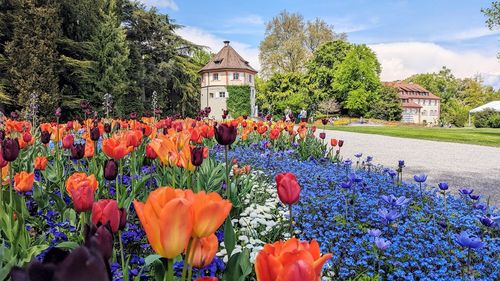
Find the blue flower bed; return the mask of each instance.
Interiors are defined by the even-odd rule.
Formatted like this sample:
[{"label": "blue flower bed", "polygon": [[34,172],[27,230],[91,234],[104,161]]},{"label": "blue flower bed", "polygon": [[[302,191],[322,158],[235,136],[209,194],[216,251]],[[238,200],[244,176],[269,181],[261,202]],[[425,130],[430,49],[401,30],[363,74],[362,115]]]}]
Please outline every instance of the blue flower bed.
[{"label": "blue flower bed", "polygon": [[[397,184],[393,179],[395,173],[372,165],[371,170],[354,168],[352,163],[332,163],[325,159],[311,159],[303,162],[294,156],[294,151],[274,152],[259,146],[254,145],[249,147],[236,147],[230,151],[230,156],[237,159],[239,163],[252,165],[253,168],[262,170],[271,177],[281,172],[292,172],[296,174],[302,189],[299,203],[293,206],[294,218],[300,239],[316,239],[320,244],[323,252],[330,252],[334,254],[327,267],[328,274],[336,279],[344,279],[355,278],[361,275],[378,276],[388,280],[460,280],[474,278],[478,280],[500,280],[500,245],[498,222],[489,227],[482,225],[479,218],[488,215],[492,217],[498,216],[498,210],[483,203],[475,201],[468,196],[461,198],[447,195],[446,212],[443,197],[438,188],[410,183]],[[461,238],[457,237],[462,231],[466,231]],[[468,236],[478,237],[471,241]],[[478,244],[478,238],[483,242]]]}]

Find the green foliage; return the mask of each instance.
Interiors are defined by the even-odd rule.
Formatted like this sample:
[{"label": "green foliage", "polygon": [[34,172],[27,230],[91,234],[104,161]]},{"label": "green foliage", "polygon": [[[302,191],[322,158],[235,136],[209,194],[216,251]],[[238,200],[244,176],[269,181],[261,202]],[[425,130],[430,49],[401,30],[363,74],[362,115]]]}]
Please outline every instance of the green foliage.
[{"label": "green foliage", "polygon": [[380,98],[371,108],[369,114],[371,118],[381,119],[391,121],[397,121],[401,120],[402,116],[402,111],[401,102],[396,89],[392,87],[382,86],[380,92]]},{"label": "green foliage", "polygon": [[5,56],[7,67],[6,72],[10,87],[9,94],[23,110],[27,111],[31,93],[38,93],[40,100],[40,106],[39,111],[46,116],[52,116],[55,109],[60,104],[60,97],[58,73],[59,65],[59,55],[56,49],[56,40],[59,38],[61,30],[61,23],[57,15],[57,8],[53,5],[49,4],[45,5],[38,5],[37,1],[30,0],[21,2],[17,8],[12,11],[11,16],[13,29],[12,36],[5,47]]},{"label": "green foliage", "polygon": [[251,107],[250,98],[250,86],[246,85],[239,86],[227,86],[228,96],[227,101],[227,107],[232,117],[236,117],[244,115],[249,115]]},{"label": "green foliage", "polygon": [[487,109],[480,112],[475,113],[474,118],[474,126],[477,128],[500,128],[500,113],[492,109]]},{"label": "green foliage", "polygon": [[481,9],[481,12],[484,13],[487,18],[486,23],[488,27],[488,28],[492,30],[500,27],[500,2],[498,1],[493,1],[491,5],[491,7],[487,8]]},{"label": "green foliage", "polygon": [[335,73],[336,78],[332,86],[336,89],[336,100],[341,103],[346,110],[352,115],[365,115],[369,112],[370,106],[376,103],[378,99],[378,94],[381,84],[379,77],[380,70],[380,65],[373,51],[365,45],[356,45],[349,50],[344,60],[338,67]]},{"label": "green foliage", "polygon": [[305,75],[295,72],[290,72],[288,73],[276,73],[267,81],[265,86],[266,92],[260,94],[261,107],[270,111],[276,114],[282,114],[287,107],[291,109],[293,113],[297,113],[303,108],[308,108],[311,99],[307,84],[305,82]]}]

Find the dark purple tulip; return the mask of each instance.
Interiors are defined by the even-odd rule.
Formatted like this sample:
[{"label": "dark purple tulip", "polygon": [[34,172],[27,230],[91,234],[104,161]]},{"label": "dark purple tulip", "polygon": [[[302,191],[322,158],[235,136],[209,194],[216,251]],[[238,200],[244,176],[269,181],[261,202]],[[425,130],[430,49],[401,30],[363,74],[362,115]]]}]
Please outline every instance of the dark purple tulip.
[{"label": "dark purple tulip", "polygon": [[4,160],[10,162],[11,162],[16,160],[19,154],[20,150],[19,144],[17,139],[5,138],[2,142],[2,155]]},{"label": "dark purple tulip", "polygon": [[484,226],[489,227],[493,226],[495,223],[495,221],[491,218],[487,216],[478,216],[479,220]]},{"label": "dark purple tulip", "polygon": [[386,250],[391,244],[391,242],[385,239],[380,237],[376,237],[375,239],[375,243],[376,247],[380,250]]},{"label": "dark purple tulip", "polygon": [[223,115],[227,115],[226,116],[229,114],[229,111],[227,110],[223,110]]},{"label": "dark purple tulip", "polygon": [[41,134],[41,142],[44,144],[48,144],[50,142],[51,134],[50,132],[46,131],[42,131]]},{"label": "dark purple tulip", "polygon": [[103,257],[107,260],[112,256],[113,248],[113,237],[111,228],[108,221],[107,224],[97,227],[93,225],[86,225],[84,230],[85,238],[85,246],[89,247],[98,246],[95,248],[99,249]]},{"label": "dark purple tulip", "polygon": [[399,160],[398,162],[398,166],[399,168],[403,168],[405,165],[405,161],[403,160]]},{"label": "dark purple tulip", "polygon": [[104,171],[104,178],[107,180],[112,181],[110,180],[115,180],[118,174],[118,166],[117,162],[113,159],[109,159],[107,160],[106,160],[103,167]]},{"label": "dark purple tulip", "polygon": [[393,221],[400,217],[400,213],[395,210],[390,210],[390,211],[385,208],[382,208],[378,210],[378,212],[379,216],[383,219],[382,220],[385,224],[389,224]]},{"label": "dark purple tulip", "polygon": [[414,180],[418,183],[424,183],[427,179],[427,175],[422,174],[420,175],[414,175]]},{"label": "dark purple tulip", "polygon": [[76,160],[82,159],[84,157],[85,151],[85,144],[79,143],[77,144],[73,144],[71,148],[71,159]]},{"label": "dark purple tulip", "polygon": [[206,107],[205,110],[207,113],[208,115],[211,111],[211,107]]},{"label": "dark purple tulip", "polygon": [[248,116],[246,115],[244,115],[242,116],[244,120],[247,120]]},{"label": "dark purple tulip", "polygon": [[121,208],[119,209],[120,213],[120,217],[119,230],[121,230],[125,229],[127,222],[127,213],[125,209],[123,208]]},{"label": "dark purple tulip", "polygon": [[472,194],[473,190],[474,189],[470,189],[462,188],[463,189],[459,189],[459,192],[463,195],[467,195]]},{"label": "dark purple tulip", "polygon": [[191,150],[191,163],[195,166],[200,166],[203,162],[203,152],[204,148],[199,146],[195,147],[192,147]]},{"label": "dark purple tulip", "polygon": [[0,140],[2,140],[2,142],[5,138],[5,130],[1,129],[0,130]]},{"label": "dark purple tulip", "polygon": [[477,195],[469,194],[470,199],[475,200],[479,200],[480,196],[481,195]]},{"label": "dark purple tulip", "polygon": [[484,244],[479,238],[472,236],[470,236],[466,231],[461,232],[459,236],[458,234],[455,239],[457,243],[461,246],[465,248],[476,249],[480,248],[484,246]]},{"label": "dark purple tulip", "polygon": [[324,118],[322,120],[322,124],[324,125],[328,124],[328,120]]},{"label": "dark purple tulip", "polygon": [[130,119],[134,120],[137,119],[137,113],[135,112],[131,112],[133,113],[130,113],[129,117],[130,115]]},{"label": "dark purple tulip", "polygon": [[323,140],[326,138],[326,133],[322,132],[319,134],[319,138]]},{"label": "dark purple tulip", "polygon": [[369,229],[368,232],[369,235],[373,237],[378,237],[382,234],[381,230],[377,229]]},{"label": "dark purple tulip", "polygon": [[112,129],[112,127],[110,123],[105,123],[104,126],[104,130],[106,133],[110,133]]},{"label": "dark purple tulip", "polygon": [[217,141],[220,145],[231,145],[236,139],[237,133],[237,129],[236,127],[226,123],[215,126],[214,125],[215,137]]},{"label": "dark purple tulip", "polygon": [[344,142],[344,140],[339,140],[338,142],[338,146],[341,147],[343,146]]},{"label": "dark purple tulip", "polygon": [[448,190],[449,187],[447,182],[440,182],[438,185],[439,189],[443,191]]},{"label": "dark purple tulip", "polygon": [[11,119],[14,119],[15,120],[19,118],[19,116],[17,112],[14,111],[10,113]]},{"label": "dark purple tulip", "polygon": [[100,132],[98,127],[96,126],[95,126],[90,129],[90,137],[92,141],[98,141],[100,137]]}]

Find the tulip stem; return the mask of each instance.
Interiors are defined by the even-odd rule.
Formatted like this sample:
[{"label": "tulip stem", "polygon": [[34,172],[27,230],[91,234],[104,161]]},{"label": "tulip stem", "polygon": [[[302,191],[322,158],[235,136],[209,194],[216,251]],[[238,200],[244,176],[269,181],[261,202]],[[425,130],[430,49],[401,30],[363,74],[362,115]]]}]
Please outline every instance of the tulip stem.
[{"label": "tulip stem", "polygon": [[292,237],[293,233],[293,222],[292,209],[292,205],[289,205],[289,216],[290,216],[289,221],[290,227],[289,225],[290,229],[290,237]]},{"label": "tulip stem", "polygon": [[185,280],[184,279],[186,276],[186,271],[187,265],[189,261],[189,258],[192,244],[193,240],[193,238],[191,238],[188,243],[186,251],[186,254],[183,266],[182,272],[182,276],[181,280]]},{"label": "tulip stem", "polygon": [[230,195],[230,190],[229,173],[229,168],[228,153],[228,149],[229,149],[228,145],[225,145],[225,152],[226,176],[226,189],[227,199],[230,200],[231,200]]},{"label": "tulip stem", "polygon": [[171,259],[167,259],[167,274],[164,276],[168,277],[167,276],[169,277],[164,279],[165,280],[174,281],[174,275],[173,264],[173,260]]},{"label": "tulip stem", "polygon": [[123,280],[129,280],[128,275],[128,268],[126,268],[125,259],[124,255],[123,244],[121,234],[121,229],[118,233],[120,249],[121,263]]}]

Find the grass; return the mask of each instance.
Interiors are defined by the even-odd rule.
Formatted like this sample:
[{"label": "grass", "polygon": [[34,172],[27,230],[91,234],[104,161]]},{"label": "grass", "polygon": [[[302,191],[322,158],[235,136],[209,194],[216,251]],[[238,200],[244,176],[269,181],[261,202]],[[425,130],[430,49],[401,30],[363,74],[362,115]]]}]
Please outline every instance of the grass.
[{"label": "grass", "polygon": [[382,135],[397,137],[449,142],[472,144],[489,146],[500,147],[500,129],[480,128],[482,129],[472,128],[433,128],[409,126],[333,126],[329,125],[325,128],[332,130],[362,133]]}]

